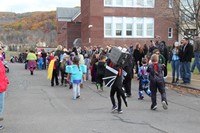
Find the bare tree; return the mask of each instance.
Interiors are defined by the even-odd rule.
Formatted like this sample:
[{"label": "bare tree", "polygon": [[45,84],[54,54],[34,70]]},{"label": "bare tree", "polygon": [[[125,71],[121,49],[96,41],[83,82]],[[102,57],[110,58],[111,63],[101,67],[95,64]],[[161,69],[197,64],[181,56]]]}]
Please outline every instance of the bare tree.
[{"label": "bare tree", "polygon": [[200,4],[200,0],[174,0],[173,3],[173,8],[172,8],[174,19],[175,20],[174,23],[176,26],[179,34],[183,36],[188,36],[186,37],[193,38],[194,36],[198,36],[200,32],[200,23],[199,18]]}]

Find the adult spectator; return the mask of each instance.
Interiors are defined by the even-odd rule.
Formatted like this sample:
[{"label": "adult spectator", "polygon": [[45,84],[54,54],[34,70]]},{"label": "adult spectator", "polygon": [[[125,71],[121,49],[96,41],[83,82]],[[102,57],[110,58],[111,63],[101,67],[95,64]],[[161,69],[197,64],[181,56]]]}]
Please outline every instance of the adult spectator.
[{"label": "adult spectator", "polygon": [[44,49],[42,49],[41,56],[43,60],[43,69],[46,69],[47,64],[46,59],[47,61],[47,54]]},{"label": "adult spectator", "polygon": [[[171,58],[172,72],[172,83],[177,83],[179,79],[180,67],[180,59],[179,55],[180,49],[179,51],[180,46],[179,48],[179,42],[175,42],[173,46],[171,54]],[[176,77],[175,75],[176,73]]]},{"label": "adult spectator", "polygon": [[[136,47],[133,53],[133,57],[135,62],[134,64],[138,64],[138,62],[141,67],[141,61],[144,56],[143,48],[142,48],[140,43],[136,43]],[[134,73],[138,73],[138,65],[136,65],[136,72]]]},{"label": "adult spectator", "polygon": [[165,67],[164,72],[164,76],[166,79],[167,73],[167,65],[169,54],[168,47],[167,49],[166,42],[165,41],[161,41],[161,37],[160,36],[156,36],[156,45],[160,52],[160,54],[162,54],[163,55],[165,59],[165,63],[164,63],[166,67]]},{"label": "adult spectator", "polygon": [[193,50],[192,46],[189,42],[189,39],[185,37],[184,37],[182,41],[183,45],[181,51],[182,52],[181,57],[182,55],[181,59],[182,63],[181,64],[183,77],[182,78],[183,81],[182,84],[190,84],[191,80],[191,74],[190,67],[192,58],[192,54]]},{"label": "adult spectator", "polygon": [[192,73],[197,65],[197,67],[200,74],[200,37],[196,37],[194,43],[193,47],[194,55],[194,61],[191,68],[191,71]]}]

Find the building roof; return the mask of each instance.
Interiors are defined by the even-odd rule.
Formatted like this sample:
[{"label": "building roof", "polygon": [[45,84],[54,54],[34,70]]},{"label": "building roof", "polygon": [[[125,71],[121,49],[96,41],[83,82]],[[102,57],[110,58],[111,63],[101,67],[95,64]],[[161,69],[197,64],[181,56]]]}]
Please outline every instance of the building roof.
[{"label": "building roof", "polygon": [[57,17],[58,21],[63,21],[70,22],[74,20],[74,18],[75,18],[80,15],[81,10],[79,9],[81,8],[71,8],[57,7],[57,12],[56,10],[57,14]]}]

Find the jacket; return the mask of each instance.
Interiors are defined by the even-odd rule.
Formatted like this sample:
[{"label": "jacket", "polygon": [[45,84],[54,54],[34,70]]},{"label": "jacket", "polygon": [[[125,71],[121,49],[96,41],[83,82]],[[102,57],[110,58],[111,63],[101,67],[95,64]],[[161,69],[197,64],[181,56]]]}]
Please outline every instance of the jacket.
[{"label": "jacket", "polygon": [[6,75],[5,68],[2,62],[0,60],[0,93],[1,93],[5,92],[7,88],[9,83],[8,79]]}]

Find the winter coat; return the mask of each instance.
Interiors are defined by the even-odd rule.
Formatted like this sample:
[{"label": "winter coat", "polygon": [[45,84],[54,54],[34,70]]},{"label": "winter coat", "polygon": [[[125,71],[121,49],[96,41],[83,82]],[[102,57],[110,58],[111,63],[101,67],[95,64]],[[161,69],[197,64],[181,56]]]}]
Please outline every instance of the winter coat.
[{"label": "winter coat", "polygon": [[9,83],[8,79],[6,75],[5,68],[2,62],[0,60],[0,93],[1,93],[5,92],[7,88]]}]

